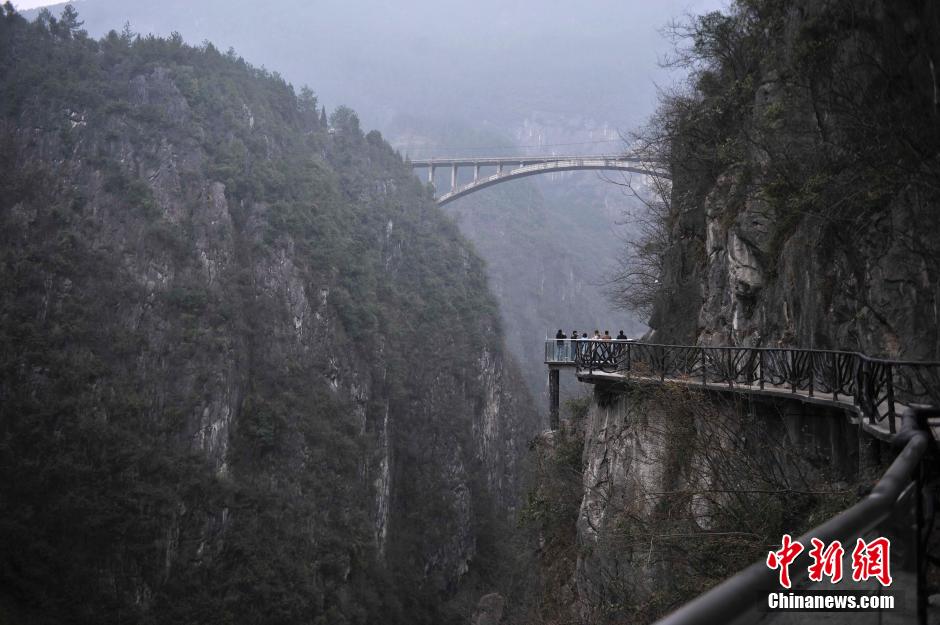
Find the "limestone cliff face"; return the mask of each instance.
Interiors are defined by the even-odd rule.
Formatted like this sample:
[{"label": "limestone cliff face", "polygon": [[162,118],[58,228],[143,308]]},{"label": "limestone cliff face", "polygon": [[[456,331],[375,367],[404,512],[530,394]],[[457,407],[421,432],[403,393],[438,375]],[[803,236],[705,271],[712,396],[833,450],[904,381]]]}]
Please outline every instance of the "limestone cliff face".
[{"label": "limestone cliff face", "polygon": [[[938,148],[935,59],[937,12],[914,3],[863,2],[852,6],[799,1],[732,6],[727,22],[731,53],[706,56],[683,123],[685,130],[673,136],[673,217],[664,266],[662,301],[653,314],[654,336],[665,341],[852,349],[875,355],[928,359],[940,355],[936,304],[940,295],[936,180]],[[702,42],[716,35],[704,21],[700,27]]]},{"label": "limestone cliff face", "polygon": [[[858,467],[857,432],[841,413],[806,413],[797,405],[762,403],[748,405],[679,388],[650,386],[627,389],[598,385],[582,418],[541,439],[542,453],[556,459],[569,453],[574,442],[581,448],[575,531],[572,535],[566,575],[561,574],[558,555],[542,564],[553,597],[566,597],[565,601],[546,600],[548,619],[595,623],[649,622],[762,556],[763,536],[772,543],[775,532],[788,531],[819,521],[846,500],[846,484],[856,478]],[[835,491],[832,497],[811,498],[801,491]],[[552,477],[541,475],[542,485],[551,483]],[[562,547],[548,544],[546,552]],[[553,540],[549,532],[541,540]]]},{"label": "limestone cliff face", "polygon": [[[853,349],[869,354],[929,360],[940,354],[935,302],[940,298],[940,268],[932,251],[936,222],[933,203],[916,194],[906,194],[890,201],[882,213],[859,230],[844,231],[828,222],[826,217],[807,216],[775,250],[773,212],[761,199],[742,197],[733,221],[727,224],[727,197],[740,182],[733,171],[717,180],[714,188],[704,198],[704,262],[685,269],[692,272],[676,279],[687,280],[700,276],[699,287],[688,290],[689,304],[678,310],[694,317],[693,336],[682,336],[683,340],[715,345],[755,345]],[[691,328],[689,322],[661,309],[658,313],[662,336],[680,337],[664,328]],[[701,301],[697,312],[692,302]]]},{"label": "limestone cliff face", "polygon": [[[178,41],[109,39],[97,43],[8,17],[0,29],[4,112],[0,119],[4,179],[0,206],[3,362],[0,377],[2,504],[10,513],[0,548],[9,567],[0,570],[0,609],[28,622],[55,620],[62,609],[99,622],[175,617],[199,621],[307,622],[422,621],[437,617],[479,555],[482,534],[514,516],[521,486],[519,459],[540,422],[514,364],[505,354],[498,316],[478,257],[378,133],[363,134],[353,113],[341,108],[327,126],[310,94],[297,95],[283,82],[209,48],[192,49]],[[48,82],[32,80],[29,56],[41,59]]]}]

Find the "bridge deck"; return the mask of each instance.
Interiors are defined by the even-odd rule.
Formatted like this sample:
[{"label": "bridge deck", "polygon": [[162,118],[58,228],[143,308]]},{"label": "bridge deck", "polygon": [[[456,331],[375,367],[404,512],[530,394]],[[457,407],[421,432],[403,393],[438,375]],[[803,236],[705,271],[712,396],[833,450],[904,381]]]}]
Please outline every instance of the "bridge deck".
[{"label": "bridge deck", "polygon": [[[486,157],[438,158],[409,160],[412,169],[428,168],[428,183],[434,183],[434,174],[437,169],[451,169],[450,190],[436,198],[438,204],[443,205],[460,197],[492,185],[532,175],[583,170],[601,170],[631,172],[644,175],[668,178],[670,173],[661,167],[662,163],[631,154],[615,154],[611,155],[564,155],[542,156]],[[474,174],[472,181],[462,186],[458,184],[458,169],[472,166]],[[497,173],[485,177],[480,175],[483,167],[497,167]]]},{"label": "bridge deck", "polygon": [[487,166],[530,164],[544,163],[561,161],[590,160],[620,161],[635,163],[646,163],[655,164],[643,158],[635,155],[621,154],[605,154],[601,155],[567,155],[533,156],[489,157],[467,157],[445,158],[413,159],[408,160],[413,168],[422,168],[431,166],[438,167],[458,166],[463,167],[478,165],[482,167]]}]

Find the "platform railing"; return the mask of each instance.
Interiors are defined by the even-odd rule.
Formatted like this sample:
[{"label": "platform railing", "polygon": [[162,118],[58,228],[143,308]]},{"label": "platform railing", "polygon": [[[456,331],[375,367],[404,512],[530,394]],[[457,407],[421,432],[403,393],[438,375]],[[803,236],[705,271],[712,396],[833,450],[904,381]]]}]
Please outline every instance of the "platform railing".
[{"label": "platform railing", "polygon": [[[784,391],[810,398],[852,406],[870,425],[880,425],[893,435],[896,431],[896,420],[900,409],[907,405],[922,404],[940,405],[940,362],[925,362],[877,358],[854,352],[827,350],[756,347],[716,347],[655,344],[629,341],[579,339],[575,341],[552,341],[556,357],[573,354],[573,364],[579,371],[613,373],[639,378],[680,381],[713,387],[726,386],[730,389],[757,391]],[[546,363],[550,346],[546,341]]]}]

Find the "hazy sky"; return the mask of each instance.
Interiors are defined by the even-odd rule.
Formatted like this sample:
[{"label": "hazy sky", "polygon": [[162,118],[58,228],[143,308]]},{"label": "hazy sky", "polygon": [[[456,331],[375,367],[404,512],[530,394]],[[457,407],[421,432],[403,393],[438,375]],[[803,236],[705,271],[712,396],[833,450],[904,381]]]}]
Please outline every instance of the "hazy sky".
[{"label": "hazy sky", "polygon": [[19,10],[23,10],[50,5],[55,3],[45,0],[21,0],[13,2],[15,8]]},{"label": "hazy sky", "polygon": [[[192,0],[83,0],[74,2],[90,35],[100,36],[129,22],[134,31],[166,35],[177,30],[189,42],[211,41],[224,51],[231,46],[252,63],[278,71],[295,85],[309,84],[329,109],[347,103],[359,112],[366,126],[390,130],[394,121],[410,115],[426,126],[435,118],[440,125],[462,120],[477,128],[489,124],[498,130],[540,134],[532,125],[570,128],[544,141],[566,141],[570,133],[603,133],[604,138],[617,137],[613,129],[631,128],[646,119],[657,103],[656,85],[668,85],[677,77],[657,64],[673,48],[661,30],[671,19],[726,7],[730,0],[585,0],[579,4],[563,0],[396,0]],[[49,5],[49,0],[13,0],[19,9]]]}]

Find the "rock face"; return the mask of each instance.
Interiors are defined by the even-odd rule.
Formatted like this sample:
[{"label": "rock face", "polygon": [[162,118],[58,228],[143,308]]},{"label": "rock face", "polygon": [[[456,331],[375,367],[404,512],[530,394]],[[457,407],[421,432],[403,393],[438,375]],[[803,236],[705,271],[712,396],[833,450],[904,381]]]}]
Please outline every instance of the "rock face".
[{"label": "rock face", "polygon": [[[703,42],[716,34],[721,19],[734,33],[733,47],[750,60],[740,64],[721,54],[705,56],[683,132],[673,136],[673,210],[664,265],[662,299],[651,320],[656,337],[664,341],[848,349],[875,355],[931,360],[940,354],[936,304],[940,295],[940,257],[936,243],[940,222],[935,218],[938,135],[933,57],[937,49],[937,15],[924,7],[870,0],[853,7],[850,20],[847,6],[799,1],[732,7],[731,16],[698,24]],[[705,130],[711,143],[725,146],[716,152],[697,142]],[[709,117],[708,107],[722,101],[724,117]],[[915,119],[931,119],[929,129]]]},{"label": "rock face", "polygon": [[505,599],[499,593],[493,593],[482,596],[478,604],[477,609],[471,622],[474,625],[497,625],[501,622],[505,603]]},{"label": "rock face", "polygon": [[[582,419],[540,440],[540,448],[556,463],[578,448],[582,477],[579,483],[573,536],[566,538],[542,525],[543,551],[554,556],[542,564],[542,575],[551,598],[566,597],[564,603],[546,598],[541,616],[549,620],[604,623],[649,622],[760,557],[780,534],[817,522],[853,500],[845,485],[857,476],[859,465],[856,428],[839,413],[806,412],[787,402],[743,404],[678,388],[650,386],[625,389],[598,385]],[[572,504],[570,499],[560,496],[538,504],[548,510]],[[542,470],[540,485],[554,484],[558,477]],[[559,562],[568,559],[567,577],[559,576]],[[814,497],[800,493],[833,491],[834,495]],[[571,540],[571,549],[564,549],[564,540]]]},{"label": "rock face", "polygon": [[340,108],[326,126],[310,93],[295,94],[283,81],[210,47],[189,48],[177,38],[137,40],[115,35],[94,43],[60,25],[0,17],[0,156],[4,173],[0,188],[0,284],[5,295],[0,306],[0,484],[5,517],[0,547],[0,613],[23,622],[55,622],[68,613],[91,623],[174,619],[195,622],[436,622],[481,557],[494,557],[497,534],[516,513],[521,485],[520,459],[540,422],[514,364],[504,353],[502,333],[480,260],[378,133],[363,134],[352,111]]}]

